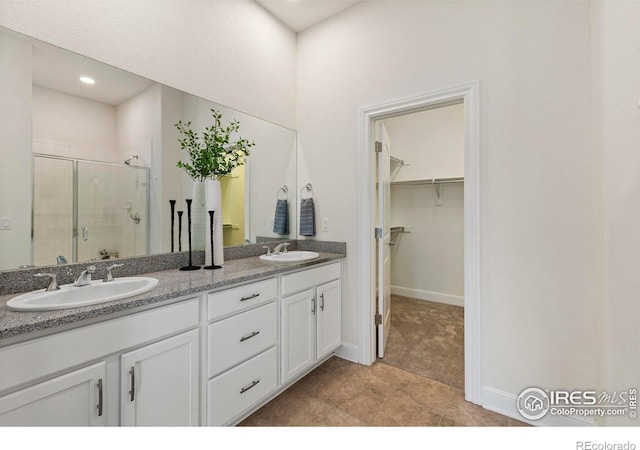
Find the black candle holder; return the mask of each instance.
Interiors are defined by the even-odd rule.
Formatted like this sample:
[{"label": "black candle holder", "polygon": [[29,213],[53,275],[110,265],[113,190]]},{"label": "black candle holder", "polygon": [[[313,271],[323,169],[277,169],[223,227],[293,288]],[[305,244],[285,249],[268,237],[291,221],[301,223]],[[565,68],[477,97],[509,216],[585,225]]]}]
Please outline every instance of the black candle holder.
[{"label": "black candle holder", "polygon": [[171,252],[174,252],[174,234],[175,208],[176,200],[169,200],[171,211]]},{"label": "black candle holder", "polygon": [[204,269],[219,269],[223,266],[215,265],[214,260],[214,240],[213,236],[214,220],[214,211],[208,211],[210,219],[210,229],[211,251],[211,265],[209,266],[205,266]]},{"label": "black candle holder", "polygon": [[183,211],[177,211],[178,219],[178,251],[180,252],[182,251],[181,247],[181,243],[182,223],[182,219]]},{"label": "black candle holder", "polygon": [[202,267],[196,266],[192,264],[192,254],[191,231],[191,207],[192,199],[186,199],[187,206],[188,228],[188,234],[189,256],[189,262],[188,266],[183,267],[178,270],[185,271],[198,270]]}]

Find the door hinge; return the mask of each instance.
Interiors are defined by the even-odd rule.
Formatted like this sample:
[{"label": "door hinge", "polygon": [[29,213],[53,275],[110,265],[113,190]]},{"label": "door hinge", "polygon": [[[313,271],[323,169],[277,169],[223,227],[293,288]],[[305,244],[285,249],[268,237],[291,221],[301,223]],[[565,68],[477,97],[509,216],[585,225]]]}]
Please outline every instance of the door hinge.
[{"label": "door hinge", "polygon": [[375,325],[382,325],[382,314],[377,313],[375,316]]},{"label": "door hinge", "polygon": [[375,141],[375,152],[377,153],[381,153],[382,151],[382,142],[378,141]]},{"label": "door hinge", "polygon": [[375,239],[382,239],[383,235],[382,232],[382,228],[380,227],[376,227],[375,230]]}]

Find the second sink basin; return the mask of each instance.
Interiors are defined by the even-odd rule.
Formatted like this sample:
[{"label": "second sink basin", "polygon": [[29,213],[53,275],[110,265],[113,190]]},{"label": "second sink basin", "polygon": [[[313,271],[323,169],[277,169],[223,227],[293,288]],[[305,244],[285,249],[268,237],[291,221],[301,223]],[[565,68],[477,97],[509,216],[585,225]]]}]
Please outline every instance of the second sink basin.
[{"label": "second sink basin", "polygon": [[76,287],[72,284],[62,285],[59,290],[47,292],[44,289],[20,295],[9,300],[6,305],[8,309],[16,311],[43,311],[63,309],[85,306],[127,298],[149,291],[158,284],[158,279],[147,277],[122,277],[110,282],[103,282],[99,280],[92,281],[90,285],[80,287]]},{"label": "second sink basin", "polygon": [[273,262],[297,262],[309,260],[314,259],[319,257],[319,254],[317,252],[307,251],[288,251],[290,252],[271,255],[261,255],[260,258],[261,260]]}]

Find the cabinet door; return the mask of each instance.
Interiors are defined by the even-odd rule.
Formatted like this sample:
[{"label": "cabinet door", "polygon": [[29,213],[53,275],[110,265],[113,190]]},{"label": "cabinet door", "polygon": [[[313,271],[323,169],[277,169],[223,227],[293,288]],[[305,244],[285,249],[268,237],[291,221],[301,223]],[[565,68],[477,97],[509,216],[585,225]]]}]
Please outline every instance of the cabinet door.
[{"label": "cabinet door", "polygon": [[106,364],[101,362],[35,385],[0,398],[0,425],[5,426],[94,426],[105,425],[105,418],[103,398],[103,388],[106,378]]},{"label": "cabinet door", "polygon": [[199,333],[197,329],[121,355],[121,388],[122,426],[198,426]]},{"label": "cabinet door", "polygon": [[317,324],[318,329],[317,334],[317,358],[320,359],[332,352],[341,345],[341,284],[340,279],[332,282],[322,285],[317,288],[318,315]]},{"label": "cabinet door", "polygon": [[315,290],[310,290],[282,299],[282,334],[281,338],[282,356],[282,382],[286,381],[303,370],[315,361],[315,335],[316,307]]}]

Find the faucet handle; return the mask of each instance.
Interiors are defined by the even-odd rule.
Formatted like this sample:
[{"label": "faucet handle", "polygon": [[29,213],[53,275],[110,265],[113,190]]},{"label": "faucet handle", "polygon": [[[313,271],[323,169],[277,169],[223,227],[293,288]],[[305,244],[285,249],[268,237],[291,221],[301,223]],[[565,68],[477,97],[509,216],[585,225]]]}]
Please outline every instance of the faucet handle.
[{"label": "faucet handle", "polygon": [[119,263],[109,265],[106,269],[105,277],[103,278],[103,282],[110,282],[114,281],[114,278],[112,274],[112,269],[120,267],[121,267],[125,264]]},{"label": "faucet handle", "polygon": [[91,265],[87,267],[86,270],[87,273],[92,274],[95,272],[96,268],[96,266],[95,265]]},{"label": "faucet handle", "polygon": [[48,286],[45,291],[47,292],[61,289],[57,283],[57,275],[52,273],[37,273],[32,276],[40,278],[41,277],[49,277],[50,281]]},{"label": "faucet handle", "polygon": [[270,256],[271,255],[271,251],[270,247],[265,245],[266,246],[262,246],[262,248],[267,250],[266,255],[266,256]]},{"label": "faucet handle", "polygon": [[283,247],[282,253],[287,253],[288,251],[288,249],[287,249],[290,244],[289,242],[282,243]]}]

